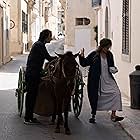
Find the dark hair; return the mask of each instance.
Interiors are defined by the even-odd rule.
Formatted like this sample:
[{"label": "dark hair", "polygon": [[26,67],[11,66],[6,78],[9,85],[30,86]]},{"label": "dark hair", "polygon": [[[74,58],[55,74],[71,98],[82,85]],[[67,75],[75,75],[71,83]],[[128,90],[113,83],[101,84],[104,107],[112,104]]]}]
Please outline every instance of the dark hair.
[{"label": "dark hair", "polygon": [[40,32],[39,41],[43,41],[42,42],[47,38],[49,38],[47,37],[53,33],[48,29],[44,29],[44,30]]},{"label": "dark hair", "polygon": [[108,49],[109,45],[111,48],[112,44],[112,41],[111,40],[107,38],[103,38],[100,42],[100,47],[103,47],[101,48],[107,47]]}]

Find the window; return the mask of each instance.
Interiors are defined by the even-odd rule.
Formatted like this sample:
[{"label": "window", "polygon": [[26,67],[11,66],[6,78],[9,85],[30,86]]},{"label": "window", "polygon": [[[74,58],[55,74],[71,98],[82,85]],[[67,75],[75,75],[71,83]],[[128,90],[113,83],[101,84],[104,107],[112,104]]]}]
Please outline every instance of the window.
[{"label": "window", "polygon": [[45,14],[44,12],[45,19],[45,22],[48,22],[48,15],[49,7],[45,7],[45,12],[44,10]]},{"label": "window", "polygon": [[92,0],[92,7],[95,7],[93,8],[101,6],[101,4],[102,0]]},{"label": "window", "polygon": [[77,26],[82,25],[86,25],[90,24],[90,19],[86,18],[76,18],[76,22],[75,25]]},{"label": "window", "polygon": [[28,33],[28,14],[24,14],[26,13],[23,11],[22,12],[22,32],[27,33]]},{"label": "window", "polygon": [[123,4],[122,15],[122,54],[129,55],[130,54],[129,41],[129,0],[123,0]]},{"label": "window", "polygon": [[109,36],[109,27],[108,14],[108,7],[106,7],[105,18],[105,37],[108,38]]}]

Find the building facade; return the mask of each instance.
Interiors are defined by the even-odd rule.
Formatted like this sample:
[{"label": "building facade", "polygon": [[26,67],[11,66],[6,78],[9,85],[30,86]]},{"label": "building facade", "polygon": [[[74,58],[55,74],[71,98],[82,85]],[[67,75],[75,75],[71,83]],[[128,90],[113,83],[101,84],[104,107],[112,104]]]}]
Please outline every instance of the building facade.
[{"label": "building facade", "polygon": [[94,30],[95,27],[97,23],[96,18],[96,12],[93,8],[92,5],[92,1],[86,1],[76,0],[67,1],[61,0],[62,5],[65,6],[65,44],[65,51],[70,50],[71,50],[74,52],[79,52],[79,51],[81,48],[85,48],[85,54],[87,55],[91,50],[96,49],[96,42],[95,38],[96,34]]},{"label": "building facade", "polygon": [[10,53],[11,55],[19,53],[23,53],[23,50],[24,52],[26,47],[27,49],[28,37],[28,1],[24,0],[15,0],[15,2],[10,1],[11,9],[10,13],[11,17],[11,21],[12,21],[14,25],[11,29],[10,47]]},{"label": "building facade", "polygon": [[15,0],[14,4],[11,0],[10,6],[11,4],[11,12],[10,10],[11,17],[11,21],[12,21],[14,25],[12,29],[11,27],[11,31],[10,48],[10,54],[24,53],[29,51],[33,43],[38,39],[40,31],[42,30],[44,26],[43,27],[42,21],[43,23],[42,7],[42,0]]},{"label": "building facade", "polygon": [[139,45],[139,36],[140,30],[139,25],[140,21],[139,16],[140,9],[139,8],[140,1],[124,0],[99,0],[101,1],[101,5],[98,10],[98,28],[99,26],[98,34],[99,40],[104,37],[107,37],[111,39],[113,43],[112,48],[112,50],[115,56],[115,61],[119,71],[116,75],[118,82],[119,85],[122,92],[123,93],[129,97],[130,95],[130,83],[129,74],[133,71],[135,70],[135,66],[140,63],[140,58],[139,54],[140,50]]},{"label": "building facade", "polygon": [[39,36],[39,35],[41,31],[44,27],[45,26],[44,23],[43,8],[42,10],[43,5],[43,1],[41,0],[36,0],[31,2],[30,0],[30,4],[28,1],[28,30],[29,28],[28,37],[28,47],[31,48],[32,44],[36,41],[38,40]]},{"label": "building facade", "polygon": [[10,5],[9,0],[0,0],[0,67],[3,63],[4,64],[10,60],[9,46],[10,32]]},{"label": "building facade", "polygon": [[43,8],[44,22],[45,26],[43,27],[50,29],[52,31],[52,35],[54,39],[57,39],[59,33],[62,32],[62,26],[63,26],[61,21],[62,17],[62,14],[64,10],[62,9],[61,4],[59,1],[60,0],[44,0],[43,3]]}]

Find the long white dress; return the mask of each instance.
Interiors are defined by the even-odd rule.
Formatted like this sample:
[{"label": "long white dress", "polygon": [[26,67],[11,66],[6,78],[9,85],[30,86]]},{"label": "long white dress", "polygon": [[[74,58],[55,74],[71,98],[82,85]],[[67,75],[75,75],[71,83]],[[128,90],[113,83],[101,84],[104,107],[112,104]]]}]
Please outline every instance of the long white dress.
[{"label": "long white dress", "polygon": [[98,99],[97,110],[100,111],[104,111],[115,110],[113,111],[117,110],[120,111],[122,110],[122,106],[121,95],[119,88],[115,80],[113,79],[112,78],[108,71],[107,59],[102,57],[101,58],[101,72],[99,88],[98,93]]}]

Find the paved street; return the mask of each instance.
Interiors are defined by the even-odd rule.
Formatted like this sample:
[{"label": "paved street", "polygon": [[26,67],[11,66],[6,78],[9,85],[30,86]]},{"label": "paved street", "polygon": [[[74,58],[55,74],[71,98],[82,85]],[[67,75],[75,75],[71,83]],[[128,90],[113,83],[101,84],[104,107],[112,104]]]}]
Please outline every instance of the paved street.
[{"label": "paved street", "polygon": [[[121,128],[119,123],[113,123],[110,119],[109,113],[107,112],[97,112],[97,122],[96,124],[92,124],[88,123],[88,120],[90,116],[90,111],[89,104],[87,98],[86,86],[85,88],[84,86],[84,99],[82,111],[79,120],[75,118],[73,112],[70,113],[70,115],[69,122],[72,133],[72,135],[68,136],[65,135],[63,129],[62,130],[60,134],[58,134],[54,133],[54,130],[55,126],[49,125],[49,118],[38,116],[36,117],[41,121],[41,125],[36,125],[28,126],[23,124],[23,116],[20,118],[17,113],[17,106],[15,94],[15,90],[17,87],[18,74],[18,70],[20,65],[24,65],[26,64],[27,54],[25,55],[19,55],[13,58],[13,60],[0,68],[0,131],[0,140],[52,140],[56,139],[57,140],[65,140],[63,139],[70,140],[131,140],[131,139],[122,128]],[[61,43],[52,44],[58,52],[63,53],[63,49],[61,47]],[[51,48],[49,51],[52,53],[53,47],[49,47],[48,49]]]}]

